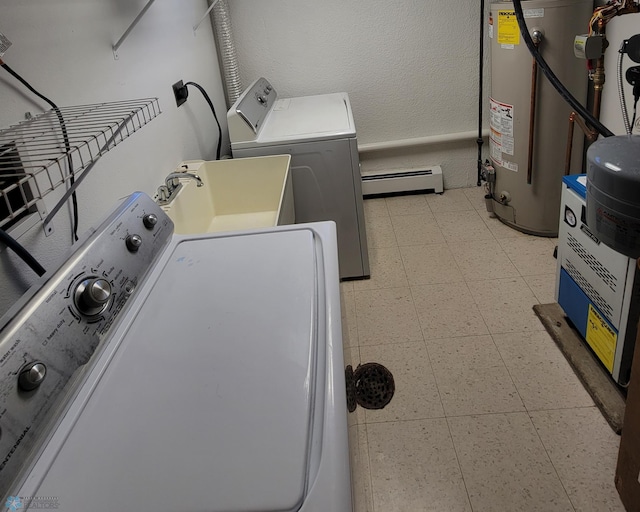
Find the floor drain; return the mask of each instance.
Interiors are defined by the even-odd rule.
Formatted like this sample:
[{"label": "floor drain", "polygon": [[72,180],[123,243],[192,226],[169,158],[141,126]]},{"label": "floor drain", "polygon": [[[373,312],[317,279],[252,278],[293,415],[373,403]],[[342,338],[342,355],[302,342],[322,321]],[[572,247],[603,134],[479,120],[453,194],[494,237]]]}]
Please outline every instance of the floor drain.
[{"label": "floor drain", "polygon": [[385,367],[378,363],[366,363],[357,367],[354,371],[351,366],[347,366],[345,374],[346,378],[347,394],[347,405],[350,412],[354,411],[357,404],[366,409],[382,409],[389,403],[393,396],[395,391],[395,385],[393,377],[390,371]]},{"label": "floor drain", "polygon": [[357,406],[355,385],[354,374],[352,366],[348,365],[345,370],[345,375],[347,403],[348,411],[350,412],[354,412]]}]

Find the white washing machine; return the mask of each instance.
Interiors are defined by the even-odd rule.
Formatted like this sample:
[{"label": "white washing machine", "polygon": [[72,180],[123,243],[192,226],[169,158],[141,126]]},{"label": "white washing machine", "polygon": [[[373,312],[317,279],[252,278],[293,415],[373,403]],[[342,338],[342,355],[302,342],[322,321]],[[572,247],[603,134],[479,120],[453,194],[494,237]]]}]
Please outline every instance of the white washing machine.
[{"label": "white washing machine", "polygon": [[134,194],[82,243],[59,270],[46,274],[34,294],[3,319],[0,335],[0,494],[14,509],[53,508],[71,512],[130,510],[162,512],[239,511],[351,512],[351,492],[335,225],[330,222],[215,235],[172,236],[173,223],[147,195]]},{"label": "white washing machine", "polygon": [[227,115],[233,157],[249,157],[265,155],[290,154],[293,183],[296,223],[332,220],[337,224],[338,247],[341,279],[370,277],[367,242],[364,218],[361,178],[355,125],[347,92],[292,98],[278,99],[276,91],[264,77],[253,83],[232,106]]}]

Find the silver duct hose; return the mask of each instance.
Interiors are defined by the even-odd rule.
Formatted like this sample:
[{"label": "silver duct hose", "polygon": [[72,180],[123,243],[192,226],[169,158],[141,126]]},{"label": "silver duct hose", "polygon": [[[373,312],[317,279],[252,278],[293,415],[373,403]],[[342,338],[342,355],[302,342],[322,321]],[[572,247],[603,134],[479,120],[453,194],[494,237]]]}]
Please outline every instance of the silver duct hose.
[{"label": "silver duct hose", "polygon": [[235,45],[233,40],[231,20],[227,0],[208,0],[209,5],[215,3],[211,15],[211,20],[217,44],[218,55],[222,70],[223,77],[225,85],[225,92],[228,108],[235,102],[242,93],[243,89],[240,77]]}]

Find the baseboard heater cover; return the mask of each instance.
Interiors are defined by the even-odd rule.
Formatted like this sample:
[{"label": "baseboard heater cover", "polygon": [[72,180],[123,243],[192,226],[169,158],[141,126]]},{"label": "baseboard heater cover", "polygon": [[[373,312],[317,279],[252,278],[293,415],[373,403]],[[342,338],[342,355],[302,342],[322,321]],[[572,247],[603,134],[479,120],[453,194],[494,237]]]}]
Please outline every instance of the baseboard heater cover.
[{"label": "baseboard heater cover", "polygon": [[433,166],[428,169],[418,170],[407,170],[387,171],[367,174],[362,176],[362,190],[364,196],[424,190],[432,190],[436,193],[443,193],[443,186],[442,171],[440,166]]}]

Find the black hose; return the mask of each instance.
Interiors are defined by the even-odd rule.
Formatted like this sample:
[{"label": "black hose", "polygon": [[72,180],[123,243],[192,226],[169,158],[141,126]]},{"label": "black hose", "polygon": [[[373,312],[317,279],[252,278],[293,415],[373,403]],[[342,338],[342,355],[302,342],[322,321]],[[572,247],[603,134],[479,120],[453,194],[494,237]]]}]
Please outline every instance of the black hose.
[{"label": "black hose", "polygon": [[5,231],[0,228],[0,240],[27,264],[38,276],[42,276],[46,271],[30,253],[18,242]]},{"label": "black hose", "polygon": [[615,135],[588,111],[566,88],[560,81],[551,69],[537,49],[529,33],[524,17],[521,0],[513,0],[514,8],[521,34],[531,54],[544,74],[551,84],[558,92],[561,96],[577,113],[597,130],[602,135],[606,137]]},{"label": "black hose", "polygon": [[197,88],[201,92],[209,106],[213,114],[215,120],[217,124],[219,133],[217,145],[216,156],[216,160],[219,160],[221,155],[222,130],[214,107],[212,102],[205,90],[198,84],[194,82],[187,82],[183,85],[187,86],[191,85]]},{"label": "black hose", "polygon": [[[30,91],[50,105],[57,115],[61,128],[63,136],[70,176],[70,182],[72,186],[75,182],[72,158],[70,144],[65,122],[61,112],[55,103],[40,93],[35,89],[6,63],[0,60],[0,65],[9,73]],[[72,195],[73,223],[72,229],[73,231],[73,238],[76,242],[78,238],[77,232],[78,230],[78,205],[75,190]]]},{"label": "black hose", "polygon": [[477,166],[477,186],[481,186],[482,168],[482,150],[483,142],[482,131],[483,109],[484,102],[483,93],[484,41],[484,16],[485,4],[484,0],[480,0],[480,25],[479,48],[479,65],[478,88],[478,134],[477,143],[478,147]]}]

